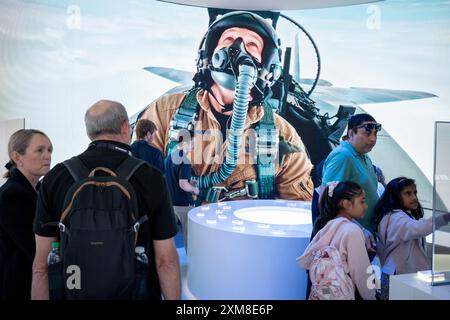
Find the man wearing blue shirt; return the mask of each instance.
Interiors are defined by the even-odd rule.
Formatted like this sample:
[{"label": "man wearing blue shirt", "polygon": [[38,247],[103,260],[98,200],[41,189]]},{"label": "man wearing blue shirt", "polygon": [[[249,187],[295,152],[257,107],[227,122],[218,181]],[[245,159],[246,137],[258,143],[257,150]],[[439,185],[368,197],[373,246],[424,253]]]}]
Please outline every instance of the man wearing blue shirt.
[{"label": "man wearing blue shirt", "polygon": [[132,151],[133,156],[143,160],[154,166],[162,172],[164,172],[164,164],[163,155],[161,151],[151,145],[153,139],[156,134],[157,130],[156,125],[151,121],[146,119],[142,119],[137,122],[136,129],[137,140],[131,145]]},{"label": "man wearing blue shirt", "polygon": [[351,117],[348,123],[348,128],[347,132],[348,140],[341,142],[340,146],[333,150],[324,162],[322,186],[326,186],[327,183],[333,181],[344,181],[348,180],[359,184],[365,192],[365,199],[368,206],[364,218],[358,221],[362,226],[373,233],[375,232],[375,228],[371,223],[371,219],[375,205],[378,199],[377,188],[377,178],[370,157],[366,154],[371,151],[375,145],[377,140],[377,134],[381,129],[381,124],[378,124],[373,117],[368,114],[358,114]]}]

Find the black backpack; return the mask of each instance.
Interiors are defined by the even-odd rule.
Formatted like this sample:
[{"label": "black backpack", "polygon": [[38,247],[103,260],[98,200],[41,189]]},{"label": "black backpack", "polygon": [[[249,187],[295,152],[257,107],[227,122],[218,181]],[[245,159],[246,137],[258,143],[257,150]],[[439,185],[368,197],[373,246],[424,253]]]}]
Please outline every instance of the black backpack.
[{"label": "black backpack", "polygon": [[[75,180],[65,197],[62,215],[58,224],[60,232],[62,262],[57,266],[49,266],[49,279],[50,299],[143,299],[146,291],[138,281],[143,276],[136,273],[138,263],[135,257],[135,249],[139,226],[149,218],[145,215],[138,219],[138,209],[137,200],[133,187],[128,181],[137,169],[146,162],[129,156],[114,172],[106,167],[97,167],[90,172],[77,156],[63,162]],[[99,171],[105,172],[109,175],[96,176]],[[59,276],[54,276],[55,271]]]}]

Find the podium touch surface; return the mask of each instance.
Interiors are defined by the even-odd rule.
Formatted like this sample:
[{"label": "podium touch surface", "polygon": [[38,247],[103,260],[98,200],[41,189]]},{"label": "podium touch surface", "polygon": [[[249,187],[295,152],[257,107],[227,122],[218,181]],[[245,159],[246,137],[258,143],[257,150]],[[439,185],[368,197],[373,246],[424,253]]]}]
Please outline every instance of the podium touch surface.
[{"label": "podium touch surface", "polygon": [[309,202],[281,200],[243,200],[210,204],[192,209],[188,215],[188,254],[187,288],[194,299],[305,299],[307,276],[306,271],[298,266],[296,258],[302,254],[309,242],[312,227]]}]

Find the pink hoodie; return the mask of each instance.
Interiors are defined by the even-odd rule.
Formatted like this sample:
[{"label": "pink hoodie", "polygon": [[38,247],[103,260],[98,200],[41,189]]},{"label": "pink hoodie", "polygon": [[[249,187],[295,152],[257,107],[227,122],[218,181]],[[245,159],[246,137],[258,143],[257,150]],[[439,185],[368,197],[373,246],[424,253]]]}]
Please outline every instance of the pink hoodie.
[{"label": "pink hoodie", "polygon": [[340,217],[328,222],[324,228],[319,231],[305,250],[302,256],[297,259],[300,266],[308,270],[313,260],[313,253],[329,245],[336,247],[340,253],[345,273],[349,274],[357,289],[362,298],[366,300],[374,300],[376,290],[371,280],[373,279],[371,266],[365,246],[365,239],[361,228],[346,218]]}]

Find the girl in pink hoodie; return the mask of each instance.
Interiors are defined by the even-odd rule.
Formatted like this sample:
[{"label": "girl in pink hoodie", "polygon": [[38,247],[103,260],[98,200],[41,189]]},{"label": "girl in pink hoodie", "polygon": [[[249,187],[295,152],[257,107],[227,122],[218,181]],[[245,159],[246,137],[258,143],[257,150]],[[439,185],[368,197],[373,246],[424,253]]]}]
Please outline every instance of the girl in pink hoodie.
[{"label": "girl in pink hoodie", "polygon": [[[298,258],[299,265],[305,269],[309,270],[312,265],[317,252],[329,246],[336,248],[339,252],[344,272],[351,278],[351,282],[355,289],[355,298],[361,298],[367,300],[374,300],[376,291],[373,281],[374,277],[365,245],[365,239],[361,227],[354,223],[351,219],[359,219],[363,218],[367,205],[365,201],[365,193],[358,184],[348,181],[342,182],[334,182],[328,183],[322,193],[319,204],[320,214],[314,228],[320,230],[314,237],[302,256]],[[314,290],[314,280],[313,282],[313,292]]]}]

